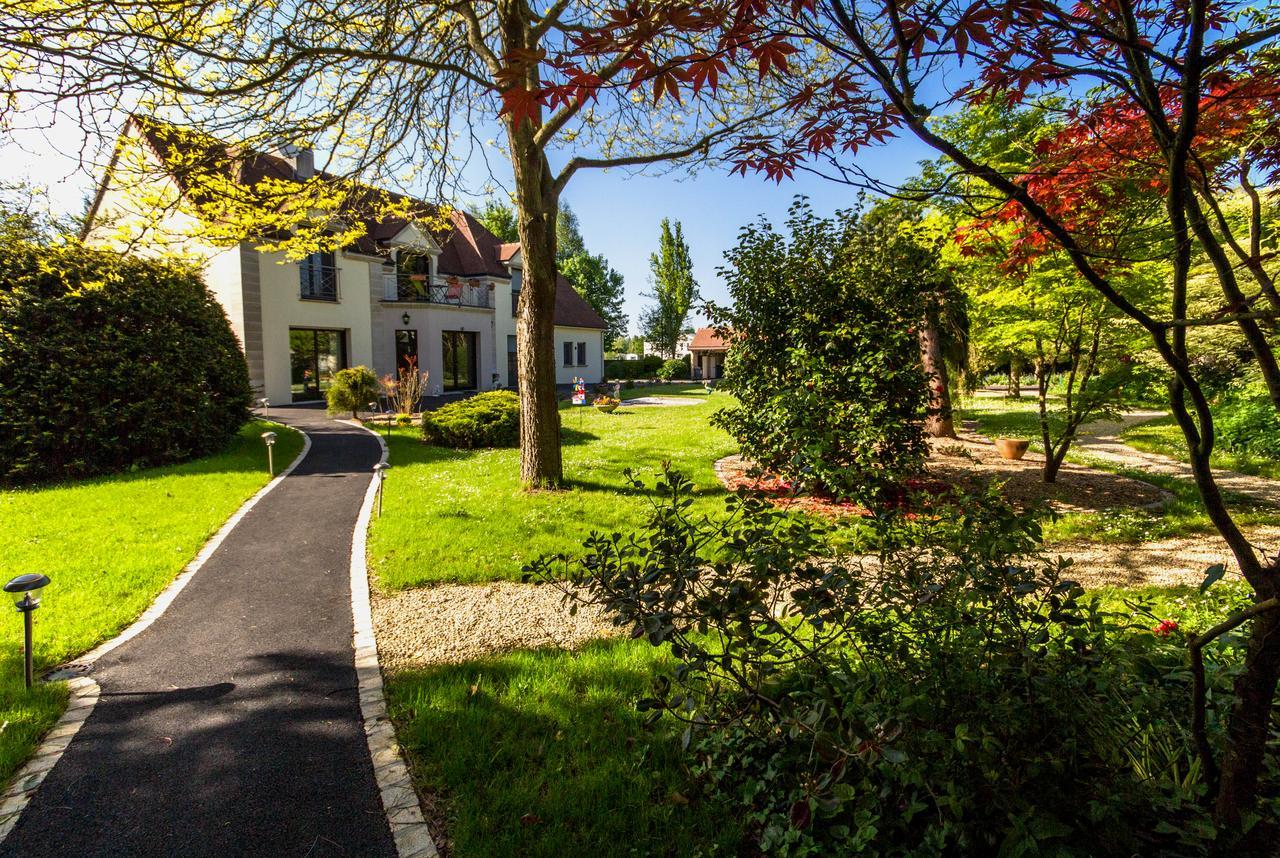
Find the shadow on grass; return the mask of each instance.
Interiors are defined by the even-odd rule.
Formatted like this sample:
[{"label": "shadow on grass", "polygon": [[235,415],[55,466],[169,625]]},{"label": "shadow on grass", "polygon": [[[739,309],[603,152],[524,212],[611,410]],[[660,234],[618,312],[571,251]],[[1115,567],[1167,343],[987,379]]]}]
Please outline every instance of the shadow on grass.
[{"label": "shadow on grass", "polygon": [[457,855],[517,856],[606,855],[691,855],[716,843],[732,855],[739,839],[735,822],[724,812],[701,799],[686,773],[675,723],[664,721],[648,729],[634,706],[660,665],[658,652],[641,641],[594,642],[576,653],[553,650],[517,652],[461,664],[397,673],[390,680],[391,709],[400,740],[415,760],[414,769],[430,792],[444,795],[450,809],[449,833]]}]

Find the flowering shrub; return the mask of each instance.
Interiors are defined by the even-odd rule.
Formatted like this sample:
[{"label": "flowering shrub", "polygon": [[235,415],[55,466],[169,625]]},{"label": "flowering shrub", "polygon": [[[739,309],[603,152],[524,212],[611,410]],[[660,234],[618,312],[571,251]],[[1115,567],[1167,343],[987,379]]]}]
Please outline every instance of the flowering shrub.
[{"label": "flowering shrub", "polygon": [[[1014,511],[994,493],[976,497],[931,495],[914,502],[921,515],[882,514],[866,520],[857,546],[837,549],[834,530],[807,517],[788,516],[757,497],[734,496],[723,518],[692,516],[690,481],[669,471],[658,484],[648,525],[638,534],[592,535],[581,558],[545,557],[529,565],[526,576],[538,582],[567,581],[566,600],[600,605],[630,635],[670,649],[675,668],[659,677],[639,708],[682,721],[691,770],[705,793],[746,825],[751,840],[739,852],[784,855],[1062,855],[1207,854],[1214,829],[1202,800],[1207,793],[1185,724],[1187,691],[1186,651],[1174,637],[1157,637],[1104,608],[1069,579],[1069,563],[1043,556],[1036,516]],[[1218,743],[1241,650],[1228,647],[1214,655],[1207,678],[1213,691],[1212,740]]]}]

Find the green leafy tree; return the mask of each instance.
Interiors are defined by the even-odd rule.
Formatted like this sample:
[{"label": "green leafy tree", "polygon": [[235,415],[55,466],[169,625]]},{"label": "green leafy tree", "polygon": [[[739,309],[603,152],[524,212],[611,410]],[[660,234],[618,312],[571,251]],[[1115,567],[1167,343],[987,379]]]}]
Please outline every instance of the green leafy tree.
[{"label": "green leafy tree", "polygon": [[[778,233],[765,221],[745,227],[721,271],[733,300],[732,307],[711,306],[710,313],[717,326],[735,333],[726,368],[726,383],[739,402],[711,418],[737,439],[745,456],[800,487],[872,504],[921,468],[928,447],[922,434],[928,396],[916,332],[921,306],[914,281],[904,277],[892,247],[886,252],[883,224],[848,211],[828,220],[816,217],[806,202],[795,203],[787,223],[789,236]],[[917,252],[904,244],[902,256]]]},{"label": "green leafy tree", "polygon": [[519,241],[519,232],[515,211],[509,206],[497,200],[490,200],[477,218],[484,227],[505,243],[514,243]]},{"label": "green leafy tree", "polygon": [[698,285],[694,277],[690,249],[684,238],[681,222],[665,218],[661,221],[659,250],[650,256],[650,264],[655,305],[642,314],[641,326],[645,339],[655,344],[658,351],[669,358],[674,358],[678,342],[685,329],[689,311],[698,297]]},{"label": "green leafy tree", "polygon": [[560,271],[565,277],[606,322],[605,339],[610,342],[626,333],[629,317],[623,312],[624,290],[624,280],[622,275],[610,266],[603,255],[588,253],[584,251],[568,257],[560,263]]},{"label": "green leafy tree", "polygon": [[587,250],[580,228],[579,220],[567,202],[562,202],[559,209],[556,226],[557,248],[557,260],[562,262],[573,257],[586,254]]}]

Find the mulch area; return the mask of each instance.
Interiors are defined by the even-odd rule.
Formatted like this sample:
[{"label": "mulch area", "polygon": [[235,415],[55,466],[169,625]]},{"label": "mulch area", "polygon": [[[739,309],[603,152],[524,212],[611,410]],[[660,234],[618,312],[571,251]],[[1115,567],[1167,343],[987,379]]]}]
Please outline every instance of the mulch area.
[{"label": "mulch area", "polygon": [[[1042,456],[1030,452],[1020,461],[1002,459],[991,440],[963,433],[959,439],[931,439],[931,453],[924,478],[909,482],[907,489],[939,494],[954,486],[971,492],[984,490],[988,485],[1001,484],[1004,496],[1017,507],[1043,501],[1059,512],[1093,512],[1110,509],[1155,507],[1168,501],[1171,496],[1157,486],[1097,469],[1064,463],[1053,484],[1043,482],[1041,474]],[[819,496],[794,494],[789,484],[768,475],[752,475],[753,464],[737,455],[719,460],[715,466],[717,476],[731,492],[743,487],[771,495],[774,503],[781,508],[832,516],[865,515],[869,512],[858,505]]]}]

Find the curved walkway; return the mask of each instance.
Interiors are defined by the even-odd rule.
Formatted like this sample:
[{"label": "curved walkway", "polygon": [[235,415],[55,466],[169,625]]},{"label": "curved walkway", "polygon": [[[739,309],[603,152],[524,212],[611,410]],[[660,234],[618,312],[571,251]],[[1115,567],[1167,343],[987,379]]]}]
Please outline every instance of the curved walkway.
[{"label": "curved walkway", "polygon": [[[1160,454],[1140,451],[1123,442],[1120,435],[1127,428],[1165,415],[1160,411],[1136,411],[1123,414],[1119,420],[1099,420],[1084,426],[1073,447],[1078,452],[1111,465],[1138,469],[1154,474],[1170,476],[1191,481],[1194,477],[1190,465]],[[1215,478],[1221,490],[1275,506],[1280,506],[1280,482],[1263,477],[1247,475],[1221,469],[1214,469]]]},{"label": "curved walkway", "polygon": [[251,509],[154,625],[96,662],[92,674],[101,687],[100,701],[0,847],[0,857],[149,855],[396,856],[362,726],[352,645],[353,627],[349,580],[353,528],[380,450],[377,440],[359,428],[327,420],[320,411],[280,409],[269,416],[306,430],[313,440],[310,452],[293,473]]}]

